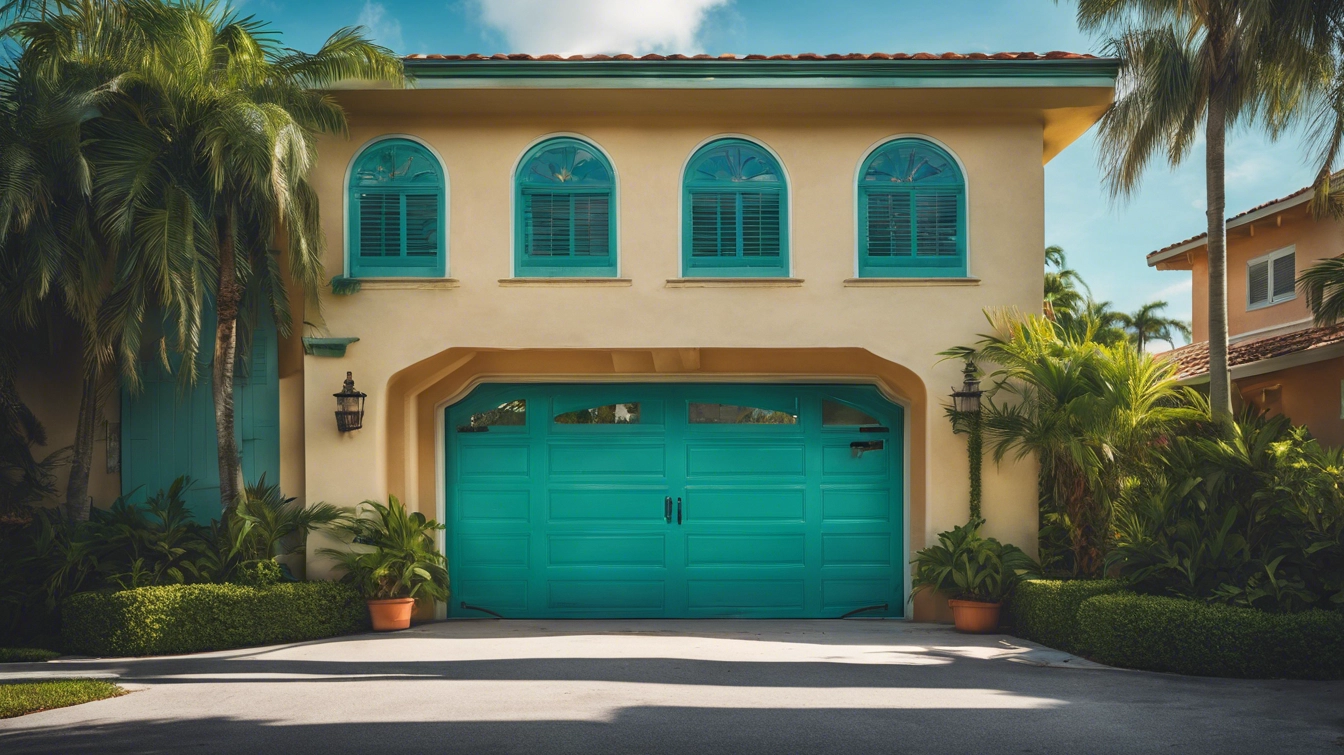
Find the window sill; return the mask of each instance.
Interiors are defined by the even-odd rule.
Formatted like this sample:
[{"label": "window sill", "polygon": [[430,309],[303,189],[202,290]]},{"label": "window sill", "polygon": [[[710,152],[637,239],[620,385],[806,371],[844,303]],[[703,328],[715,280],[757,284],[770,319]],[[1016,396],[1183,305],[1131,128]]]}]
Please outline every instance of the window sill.
[{"label": "window sill", "polygon": [[498,283],[502,287],[628,287],[632,285],[632,280],[628,278],[588,277],[520,277],[514,278],[499,279]]},{"label": "window sill", "polygon": [[713,277],[669,278],[664,285],[668,288],[777,288],[800,287],[804,284],[804,279],[794,278],[772,277],[714,278]]},{"label": "window sill", "polygon": [[460,280],[453,278],[433,278],[405,277],[403,278],[362,278],[350,279],[358,283],[360,291],[371,290],[451,289],[460,287]]},{"label": "window sill", "polygon": [[844,286],[848,287],[869,288],[894,287],[926,287],[949,286],[979,286],[982,279],[971,277],[913,277],[909,278],[852,278],[844,280]]}]

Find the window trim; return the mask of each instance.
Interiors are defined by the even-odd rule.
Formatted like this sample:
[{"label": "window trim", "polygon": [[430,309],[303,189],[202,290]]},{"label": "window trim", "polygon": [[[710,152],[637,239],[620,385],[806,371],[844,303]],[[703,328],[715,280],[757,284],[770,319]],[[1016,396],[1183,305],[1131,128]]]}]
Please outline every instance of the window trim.
[{"label": "window trim", "polygon": [[[1245,267],[1245,289],[1246,311],[1255,311],[1297,299],[1296,280],[1292,289],[1289,293],[1275,297],[1274,292],[1274,262],[1278,259],[1289,256],[1295,257],[1295,244],[1260,255],[1247,261]],[[1250,271],[1252,266],[1261,262],[1266,262],[1268,271],[1267,282],[1267,300],[1260,303],[1252,303],[1250,285],[1251,278]],[[1296,260],[1294,260],[1294,278],[1297,271]]]},{"label": "window trim", "polygon": [[[958,153],[941,140],[924,133],[905,132],[890,135],[874,142],[866,149],[857,162],[852,182],[854,245],[853,269],[855,279],[868,280],[915,278],[946,278],[951,280],[972,278],[971,207],[971,183],[970,174]],[[892,143],[904,140],[916,140],[925,142],[946,154],[959,169],[961,180],[960,205],[962,226],[961,241],[961,265],[930,268],[890,266],[878,266],[878,270],[865,269],[866,248],[865,209],[863,200],[862,179],[870,163],[881,150]]]},{"label": "window trim", "polygon": [[[702,140],[691,149],[684,161],[680,174],[680,200],[678,204],[678,218],[679,242],[678,247],[680,278],[685,279],[782,278],[793,278],[793,225],[792,221],[793,205],[792,179],[784,162],[778,153],[762,141],[749,135],[737,133],[720,133]],[[700,154],[720,142],[744,142],[763,151],[773,159],[782,179],[778,192],[782,193],[780,240],[780,260],[778,264],[766,265],[737,265],[705,264],[697,268],[690,265],[691,238],[690,183],[687,179],[689,169]]]},{"label": "window trim", "polygon": [[[388,133],[371,138],[356,149],[347,163],[342,189],[343,211],[343,277],[374,280],[394,278],[444,279],[448,277],[449,265],[449,255],[451,191],[450,175],[443,157],[429,142],[415,135],[406,133]],[[411,266],[385,266],[384,271],[372,272],[377,266],[369,265],[370,271],[355,275],[356,262],[355,258],[354,225],[357,221],[355,209],[352,202],[353,188],[351,182],[355,167],[366,152],[378,144],[390,140],[402,140],[412,142],[423,148],[437,161],[442,182],[440,237],[441,252],[435,265]]]},{"label": "window trim", "polygon": [[[619,244],[619,212],[620,178],[611,155],[596,141],[582,134],[570,132],[553,132],[539,137],[528,143],[516,159],[510,175],[510,210],[511,214],[510,233],[510,279],[549,278],[619,278],[621,274],[621,258]],[[612,178],[608,202],[610,264],[598,266],[569,261],[555,261],[549,265],[525,264],[524,246],[526,235],[523,226],[523,189],[520,180],[520,172],[531,158],[549,142],[574,141],[592,149],[604,162]],[[559,188],[558,193],[592,193],[591,190]]]}]

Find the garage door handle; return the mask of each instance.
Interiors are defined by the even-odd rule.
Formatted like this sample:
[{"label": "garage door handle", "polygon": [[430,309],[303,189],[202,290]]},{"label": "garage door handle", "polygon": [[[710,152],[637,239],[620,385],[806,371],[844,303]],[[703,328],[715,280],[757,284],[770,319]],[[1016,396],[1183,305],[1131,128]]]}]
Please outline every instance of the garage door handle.
[{"label": "garage door handle", "polygon": [[677,522],[679,525],[682,524],[682,498],[678,496],[677,501]]},{"label": "garage door handle", "polygon": [[669,496],[665,498],[665,519],[668,524],[670,524],[672,519],[672,497]]}]

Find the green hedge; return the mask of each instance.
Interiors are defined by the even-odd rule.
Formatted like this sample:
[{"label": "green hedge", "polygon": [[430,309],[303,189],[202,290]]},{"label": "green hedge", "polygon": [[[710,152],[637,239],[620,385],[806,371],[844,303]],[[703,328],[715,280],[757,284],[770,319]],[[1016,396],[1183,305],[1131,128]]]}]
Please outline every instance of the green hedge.
[{"label": "green hedge", "polygon": [[256,587],[228,584],[207,584],[149,587],[110,593],[81,593],[68,597],[62,605],[62,635],[67,651],[100,656],[127,656],[172,654],[309,640],[359,631],[368,625],[365,603],[350,586],[329,582],[305,582]]},{"label": "green hedge", "polygon": [[1119,592],[1125,587],[1117,580],[1031,580],[1018,583],[1007,604],[1008,617],[1015,635],[1055,648],[1075,653],[1079,652],[1077,614],[1080,604],[1095,596]]},{"label": "green hedge", "polygon": [[1132,668],[1203,676],[1265,678],[1344,679],[1344,613],[1318,610],[1294,614],[1273,614],[1251,609],[1205,604],[1185,599],[1126,594],[1103,595],[1085,601],[1078,610],[1079,636],[1087,656],[1101,663]]}]

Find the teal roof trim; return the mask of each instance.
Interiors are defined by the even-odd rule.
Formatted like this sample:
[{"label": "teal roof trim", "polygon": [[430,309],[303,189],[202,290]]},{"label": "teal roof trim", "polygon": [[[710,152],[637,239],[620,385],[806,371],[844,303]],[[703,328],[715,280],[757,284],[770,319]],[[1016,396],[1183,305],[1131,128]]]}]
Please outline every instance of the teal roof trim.
[{"label": "teal roof trim", "polygon": [[1085,58],[1019,60],[968,59],[764,60],[719,59],[701,60],[530,60],[409,58],[404,61],[407,73],[414,77],[412,86],[423,89],[446,88],[922,88],[1113,87],[1120,63],[1115,59]]}]

